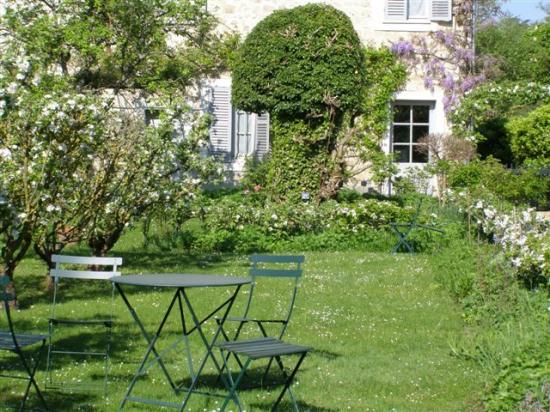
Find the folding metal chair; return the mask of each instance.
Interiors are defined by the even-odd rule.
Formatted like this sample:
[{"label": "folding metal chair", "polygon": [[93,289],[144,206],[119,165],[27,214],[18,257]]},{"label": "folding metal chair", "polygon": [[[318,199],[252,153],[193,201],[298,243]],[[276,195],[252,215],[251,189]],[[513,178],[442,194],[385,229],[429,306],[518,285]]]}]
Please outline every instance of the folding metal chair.
[{"label": "folding metal chair", "polygon": [[[252,281],[247,302],[245,308],[243,317],[228,317],[226,321],[230,322],[233,321],[238,323],[234,336],[231,340],[226,330],[222,330],[221,332],[226,341],[236,341],[243,330],[244,325],[251,323],[257,326],[263,337],[271,336],[280,340],[286,331],[292,315],[302,271],[302,267],[305,257],[300,255],[253,255],[250,257],[251,267],[249,271]],[[254,315],[256,307],[261,304],[254,296],[258,281],[262,277],[285,279],[292,285],[292,290],[289,297],[289,303],[287,307],[286,313],[281,313],[281,317],[270,318],[259,317]],[[274,332],[266,329],[266,324],[275,324],[280,326],[279,330]],[[270,360],[264,374],[264,380],[270,369],[273,359]],[[235,357],[241,367],[243,366],[236,355]],[[272,298],[281,299],[280,294]]]},{"label": "folding metal chair", "polygon": [[411,219],[408,223],[390,223],[390,226],[397,235],[398,241],[392,249],[391,253],[394,254],[403,246],[410,253],[414,253],[413,245],[409,238],[410,234],[417,229],[420,229],[444,234],[444,231],[431,225],[421,224],[418,221],[421,211],[422,203],[422,198],[420,198],[417,203],[415,212]]},{"label": "folding metal chair", "polygon": [[[228,394],[225,399],[220,411],[224,412],[230,400],[233,400],[239,409],[239,411],[243,411],[237,392],[238,385],[245,374],[252,361],[264,358],[276,359],[278,365],[285,379],[283,388],[271,410],[272,412],[276,410],[286,392],[288,392],[295,411],[299,411],[297,403],[290,387],[295,376],[310,348],[284,342],[278,339],[265,337],[255,339],[231,342],[226,342],[218,344],[224,363],[224,369],[227,373],[227,378],[224,382],[228,390]],[[227,362],[230,353],[238,357],[246,357],[247,359],[242,366],[239,375],[234,380]],[[297,355],[299,358],[290,374],[286,374],[281,357],[290,355]]]},{"label": "folding metal chair", "polygon": [[[50,270],[50,275],[54,281],[54,290],[49,323],[49,334],[47,364],[47,389],[74,390],[101,390],[105,393],[107,388],[108,378],[110,345],[113,322],[114,294],[115,286],[108,280],[112,277],[121,275],[117,268],[122,264],[122,257],[92,257],[53,255],[52,260],[56,267]],[[91,281],[103,283],[106,287],[111,289],[111,305],[109,313],[98,313],[91,317],[80,318],[79,314],[68,313],[62,309],[62,288],[70,289],[68,284],[61,286],[62,283],[71,283],[70,279],[74,280],[73,285],[77,282],[77,287],[81,287],[80,281]],[[77,383],[58,380],[54,375],[55,360],[60,358],[62,363],[65,357],[87,361],[88,358],[99,358],[104,360],[104,377],[102,385],[83,381]],[[103,348],[93,348],[89,350],[80,349],[78,338],[72,343],[64,343],[62,339],[56,341],[56,333],[61,327],[74,328],[79,328],[79,334],[84,329],[88,330],[99,327],[104,330],[105,344]],[[105,270],[95,270],[103,266]],[[93,336],[97,336],[97,332],[93,332]],[[82,343],[86,344],[84,338]]]},{"label": "folding metal chair", "polygon": [[[16,354],[24,371],[26,376],[8,374],[0,373],[0,377],[5,378],[27,380],[28,382],[22,399],[19,406],[19,411],[23,411],[32,385],[35,390],[37,395],[44,409],[48,411],[48,407],[35,379],[35,374],[44,351],[47,335],[29,334],[16,333],[14,327],[11,316],[9,302],[15,298],[6,292],[6,287],[10,280],[8,276],[4,275],[0,277],[0,291],[8,326],[8,331],[0,330],[0,350],[5,350]],[[31,355],[25,355],[23,349],[36,345],[41,344],[34,352],[35,356],[34,361]]]}]

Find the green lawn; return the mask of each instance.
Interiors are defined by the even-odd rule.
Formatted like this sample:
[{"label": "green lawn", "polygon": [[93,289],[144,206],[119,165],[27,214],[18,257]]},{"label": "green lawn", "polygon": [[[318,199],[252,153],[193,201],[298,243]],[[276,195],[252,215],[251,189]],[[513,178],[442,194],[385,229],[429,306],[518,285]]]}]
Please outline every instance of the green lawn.
[{"label": "green lawn", "polygon": [[[483,378],[476,365],[451,356],[449,342],[464,332],[458,308],[435,281],[427,256],[391,255],[387,253],[307,253],[304,276],[299,293],[294,316],[286,340],[312,346],[315,350],[306,358],[293,389],[304,411],[462,411],[472,409]],[[96,410],[111,411],[117,408],[146,345],[122,301],[118,296],[115,302],[116,324],[113,337],[111,370],[108,396],[95,392],[71,393],[47,391],[45,395],[56,411]],[[247,270],[246,256],[199,260],[174,252],[142,252],[128,247],[117,252],[124,257],[123,273],[184,272],[244,275]],[[37,259],[27,258],[18,270],[17,282],[22,310],[16,312],[15,317],[23,328],[46,331],[50,297],[41,286],[45,269]],[[150,332],[156,327],[172,293],[134,289],[128,295]],[[68,298],[59,310],[91,315],[108,307],[109,299],[102,297],[100,288],[72,286]],[[64,359],[55,372],[59,378],[69,381],[100,379],[101,363],[92,361],[75,365],[70,359]],[[156,366],[148,375],[140,380],[136,389],[137,395],[177,402]],[[245,390],[240,394],[247,410],[268,410],[279,391],[275,390]],[[79,348],[90,347],[102,339],[94,330],[75,330],[55,337]],[[196,307],[204,313],[229,293],[223,289],[190,291]],[[284,306],[284,286],[271,285],[258,293],[265,298],[264,312],[271,313]],[[194,395],[188,411],[213,411],[220,406],[220,399]],[[167,364],[176,377],[183,379],[187,376],[183,349],[170,354]],[[11,400],[23,387],[1,379],[0,401]],[[162,348],[173,342],[179,324],[176,316],[169,321]],[[209,365],[206,384],[218,391],[213,368]],[[201,356],[200,343],[196,335],[192,340],[194,357]],[[158,410],[152,407],[131,404],[127,410]],[[233,314],[238,313],[246,295],[242,294]],[[42,368],[38,378],[43,385],[46,378]],[[2,357],[0,367],[10,361]],[[281,410],[291,410],[287,402]],[[208,330],[209,336],[215,331],[211,325]]]}]

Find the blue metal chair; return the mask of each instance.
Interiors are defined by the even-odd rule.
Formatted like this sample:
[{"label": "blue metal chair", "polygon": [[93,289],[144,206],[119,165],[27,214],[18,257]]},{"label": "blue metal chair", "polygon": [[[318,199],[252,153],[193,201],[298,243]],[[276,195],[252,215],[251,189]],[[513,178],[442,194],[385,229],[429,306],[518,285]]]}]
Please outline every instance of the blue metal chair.
[{"label": "blue metal chair", "polygon": [[[35,379],[35,374],[44,351],[47,335],[31,334],[23,334],[15,332],[10,310],[10,302],[14,300],[14,296],[6,292],[6,287],[11,279],[4,275],[0,277],[0,292],[4,307],[4,310],[7,321],[8,330],[0,330],[0,349],[14,353],[18,356],[21,365],[25,372],[26,376],[5,374],[0,373],[0,377],[14,379],[20,379],[28,381],[24,394],[19,407],[19,411],[23,411],[32,385],[35,390],[37,395],[44,409],[48,411],[48,407]],[[31,356],[24,353],[23,349],[37,345],[41,345],[34,351],[35,357],[34,362]]]},{"label": "blue metal chair", "polygon": [[[224,360],[224,369],[227,373],[227,379],[223,381],[229,391],[219,412],[224,412],[229,402],[233,400],[239,409],[239,411],[243,411],[237,392],[238,385],[245,374],[252,361],[265,358],[276,359],[278,365],[285,379],[282,391],[273,405],[271,411],[274,412],[277,408],[286,392],[288,392],[295,412],[299,411],[297,403],[290,386],[295,376],[310,348],[308,347],[287,343],[277,339],[265,337],[255,339],[221,343],[216,345],[220,348],[221,355]],[[234,379],[227,363],[228,354],[247,358],[236,379]],[[293,355],[300,356],[291,372],[287,374],[282,363],[282,357]]]},{"label": "blue metal chair", "polygon": [[[107,389],[109,362],[110,341],[113,322],[114,294],[114,285],[109,282],[110,277],[121,275],[118,268],[122,263],[122,257],[93,257],[53,255],[52,260],[56,267],[50,270],[50,275],[54,281],[54,291],[49,322],[49,338],[47,362],[47,388],[62,390],[101,390],[105,393]],[[76,282],[91,281],[104,283],[111,291],[111,307],[109,312],[98,314],[92,318],[83,318],[81,314],[70,314],[58,307],[60,298],[63,294],[61,284],[73,278]],[[104,377],[102,385],[86,382],[76,383],[59,380],[54,375],[54,359],[69,357],[74,359],[99,358],[104,360]],[[100,327],[105,333],[106,342],[104,348],[94,347],[89,350],[85,350],[68,346],[54,339],[57,330],[62,327],[69,328],[78,327],[80,333],[83,328],[90,329]],[[91,270],[101,268],[103,270]],[[92,332],[96,334],[96,328]]]},{"label": "blue metal chair", "polygon": [[[226,341],[235,341],[239,339],[245,325],[250,324],[256,325],[263,337],[271,337],[281,340],[289,324],[293,311],[300,280],[303,272],[302,265],[306,258],[301,255],[261,255],[255,254],[250,257],[251,266],[249,273],[252,279],[251,285],[243,316],[237,317],[227,317],[227,323],[232,321],[237,323],[236,330],[231,340],[227,331],[222,329],[221,332]],[[289,281],[291,288],[287,309],[277,317],[266,318],[262,316],[258,316],[256,308],[262,304],[261,299],[254,297],[258,284],[261,283],[261,278],[269,278]],[[266,378],[274,358],[271,358],[267,366],[262,381]],[[242,369],[243,365],[244,366],[236,354],[232,353]],[[270,330],[266,326],[269,324],[280,326]],[[277,299],[282,298],[278,294]]]},{"label": "blue metal chair", "polygon": [[420,198],[417,202],[415,212],[408,223],[390,223],[390,226],[398,238],[398,240],[391,252],[393,254],[397,253],[402,247],[412,254],[414,254],[414,250],[412,242],[408,239],[411,233],[418,229],[444,234],[444,231],[431,225],[422,224],[418,222],[421,212],[423,198]]},{"label": "blue metal chair", "polygon": [[[237,330],[232,340],[237,340],[244,326],[248,323],[254,323],[265,338],[270,335],[266,329],[265,324],[276,324],[280,325],[280,330],[272,335],[278,339],[281,339],[286,331],[291,318],[302,273],[302,265],[305,259],[305,256],[285,255],[255,255],[250,256],[251,267],[249,271],[252,281],[250,290],[243,316],[239,317],[228,317],[226,321],[231,321],[238,322]],[[286,279],[291,281],[292,289],[290,295],[287,310],[278,317],[268,319],[254,315],[254,306],[261,305],[253,296],[260,278],[273,278]]]}]

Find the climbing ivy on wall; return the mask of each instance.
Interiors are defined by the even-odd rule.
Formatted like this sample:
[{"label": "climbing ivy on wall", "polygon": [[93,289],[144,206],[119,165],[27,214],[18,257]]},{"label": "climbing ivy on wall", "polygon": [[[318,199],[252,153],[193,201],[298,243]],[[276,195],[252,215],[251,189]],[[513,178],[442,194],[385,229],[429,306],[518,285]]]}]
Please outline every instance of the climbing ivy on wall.
[{"label": "climbing ivy on wall", "polygon": [[349,165],[349,157],[387,166],[388,162],[379,147],[380,138],[386,131],[389,118],[389,98],[403,82],[406,75],[405,70],[388,50],[364,50],[349,18],[343,13],[328,5],[310,4],[292,9],[276,11],[258,24],[245,40],[236,57],[233,72],[232,102],[239,109],[257,113],[268,111],[271,116],[271,136],[272,146],[267,176],[267,189],[274,198],[280,200],[299,200],[301,191],[307,191],[318,200],[334,197],[347,178],[355,172]]}]

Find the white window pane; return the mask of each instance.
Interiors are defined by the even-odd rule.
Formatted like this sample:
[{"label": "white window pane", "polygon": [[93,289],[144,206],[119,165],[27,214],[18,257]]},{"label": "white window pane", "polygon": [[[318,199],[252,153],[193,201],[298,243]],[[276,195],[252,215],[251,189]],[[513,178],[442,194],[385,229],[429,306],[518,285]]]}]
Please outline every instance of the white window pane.
[{"label": "white window pane", "polygon": [[428,0],[409,0],[409,17],[412,18],[428,17]]}]

